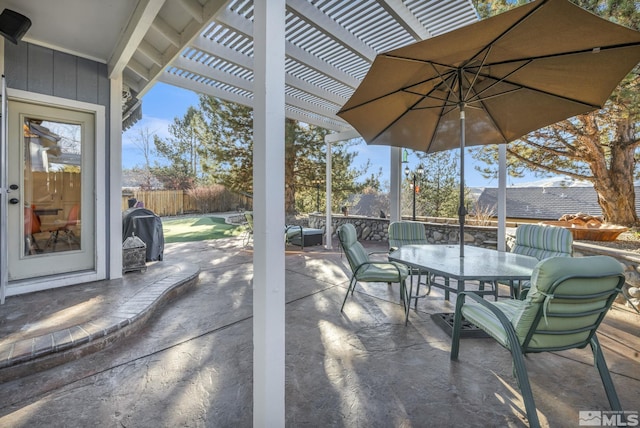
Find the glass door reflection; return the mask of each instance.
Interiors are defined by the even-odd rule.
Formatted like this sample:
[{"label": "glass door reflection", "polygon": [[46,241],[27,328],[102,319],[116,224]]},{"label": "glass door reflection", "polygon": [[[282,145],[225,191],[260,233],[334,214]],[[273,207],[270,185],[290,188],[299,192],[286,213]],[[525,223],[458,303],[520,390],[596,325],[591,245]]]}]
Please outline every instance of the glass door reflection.
[{"label": "glass door reflection", "polygon": [[80,232],[82,183],[82,126],[77,124],[49,121],[25,117],[23,126],[24,156],[24,168],[23,172],[25,241],[24,254],[28,256],[46,253],[78,250],[82,248],[82,237]]}]

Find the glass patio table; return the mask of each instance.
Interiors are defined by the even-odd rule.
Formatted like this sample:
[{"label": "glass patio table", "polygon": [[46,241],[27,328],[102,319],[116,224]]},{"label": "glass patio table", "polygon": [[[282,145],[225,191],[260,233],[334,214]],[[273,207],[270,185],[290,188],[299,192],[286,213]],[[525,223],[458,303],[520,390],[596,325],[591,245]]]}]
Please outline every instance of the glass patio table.
[{"label": "glass patio table", "polygon": [[[511,293],[513,297],[515,281],[529,280],[533,270],[538,261],[535,257],[472,246],[465,246],[464,257],[460,257],[460,250],[459,245],[406,245],[389,254],[389,260],[398,262],[409,266],[412,273],[416,271],[427,274],[427,285],[443,289],[445,293],[445,300],[449,300],[449,292],[457,293],[465,290],[465,282],[473,280],[479,282],[479,289],[473,292],[483,295],[492,294],[497,301],[498,295],[498,281],[507,282],[511,285]],[[413,276],[410,287],[410,299],[417,299],[425,296],[419,296],[419,280],[416,296],[413,296]],[[432,276],[444,277],[444,283],[439,283],[430,280]],[[492,283],[492,290],[484,290],[484,283]],[[450,285],[450,279],[455,279],[457,283],[455,287]]]}]

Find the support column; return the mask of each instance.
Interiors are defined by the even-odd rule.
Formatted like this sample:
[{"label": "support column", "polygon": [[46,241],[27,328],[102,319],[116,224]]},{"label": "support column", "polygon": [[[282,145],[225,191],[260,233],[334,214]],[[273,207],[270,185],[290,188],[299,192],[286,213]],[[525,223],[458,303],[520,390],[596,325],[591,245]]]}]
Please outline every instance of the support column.
[{"label": "support column", "polygon": [[390,212],[389,214],[391,222],[401,221],[401,159],[402,148],[398,147],[390,147]]},{"label": "support column", "polygon": [[331,205],[332,197],[332,142],[325,139],[326,143],[326,207],[325,230],[325,249],[332,249],[332,236],[333,232],[332,227],[332,203]]},{"label": "support column", "polygon": [[499,164],[498,187],[497,210],[498,219],[497,242],[497,247],[498,251],[506,251],[506,177],[507,173],[506,158],[506,144],[498,144]]},{"label": "support column", "polygon": [[109,79],[110,84],[109,141],[108,165],[107,163],[109,182],[108,208],[109,237],[107,247],[108,254],[107,259],[108,263],[106,267],[110,280],[122,277],[122,203],[122,92],[123,86],[122,73]]},{"label": "support column", "polygon": [[253,427],[285,427],[285,272],[283,226],[285,217],[284,202],[285,56],[285,0],[254,1],[254,147],[253,160],[254,220],[253,333]]}]

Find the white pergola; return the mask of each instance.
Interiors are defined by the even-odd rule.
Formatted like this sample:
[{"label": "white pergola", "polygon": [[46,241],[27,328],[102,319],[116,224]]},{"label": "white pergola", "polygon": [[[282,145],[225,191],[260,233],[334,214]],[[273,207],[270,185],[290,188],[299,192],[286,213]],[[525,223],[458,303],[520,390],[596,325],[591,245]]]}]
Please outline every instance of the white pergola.
[{"label": "white pergola", "polygon": [[[349,125],[335,115],[362,80],[376,54],[443,33],[476,21],[477,17],[470,0],[311,0],[287,0],[284,19],[285,55],[285,113],[287,117],[339,132],[350,129]],[[124,68],[124,83],[141,96],[145,93],[158,81],[254,107],[254,20],[256,11],[252,0],[210,0],[204,3],[193,0],[170,0],[162,5]],[[159,1],[149,1],[148,7]]]},{"label": "white pergola", "polygon": [[[140,99],[157,81],[254,107],[254,211],[256,220],[254,238],[254,424],[258,426],[284,426],[284,244],[282,238],[282,223],[284,216],[284,117],[290,118],[336,131],[327,138],[327,200],[330,196],[331,143],[357,136],[349,125],[335,115],[362,80],[376,54],[444,33],[476,21],[477,15],[470,0],[262,0],[255,3],[251,0],[5,0],[2,5],[28,16],[34,24],[23,40],[108,64],[112,92],[120,89],[134,97],[123,101],[125,119],[136,107],[135,98]],[[391,149],[392,218],[399,219],[400,149]],[[117,151],[121,146],[119,127],[112,124],[112,163],[121,161]],[[113,188],[121,182],[117,171],[111,171]],[[120,112],[112,105],[111,122]],[[117,252],[119,242],[114,242],[112,252]],[[110,230],[120,229],[114,221]],[[119,199],[111,195],[112,206]]]}]

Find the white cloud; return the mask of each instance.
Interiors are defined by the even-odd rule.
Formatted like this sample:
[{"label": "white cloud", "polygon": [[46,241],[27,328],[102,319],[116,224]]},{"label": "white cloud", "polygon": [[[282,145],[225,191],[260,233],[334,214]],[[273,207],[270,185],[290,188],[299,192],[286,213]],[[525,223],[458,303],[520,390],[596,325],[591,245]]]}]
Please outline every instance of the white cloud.
[{"label": "white cloud", "polygon": [[144,116],[143,118],[132,127],[123,133],[122,142],[123,148],[130,147],[135,147],[134,142],[140,130],[146,128],[153,134],[157,135],[161,138],[168,138],[170,135],[168,130],[170,125],[174,123],[172,119]]}]

